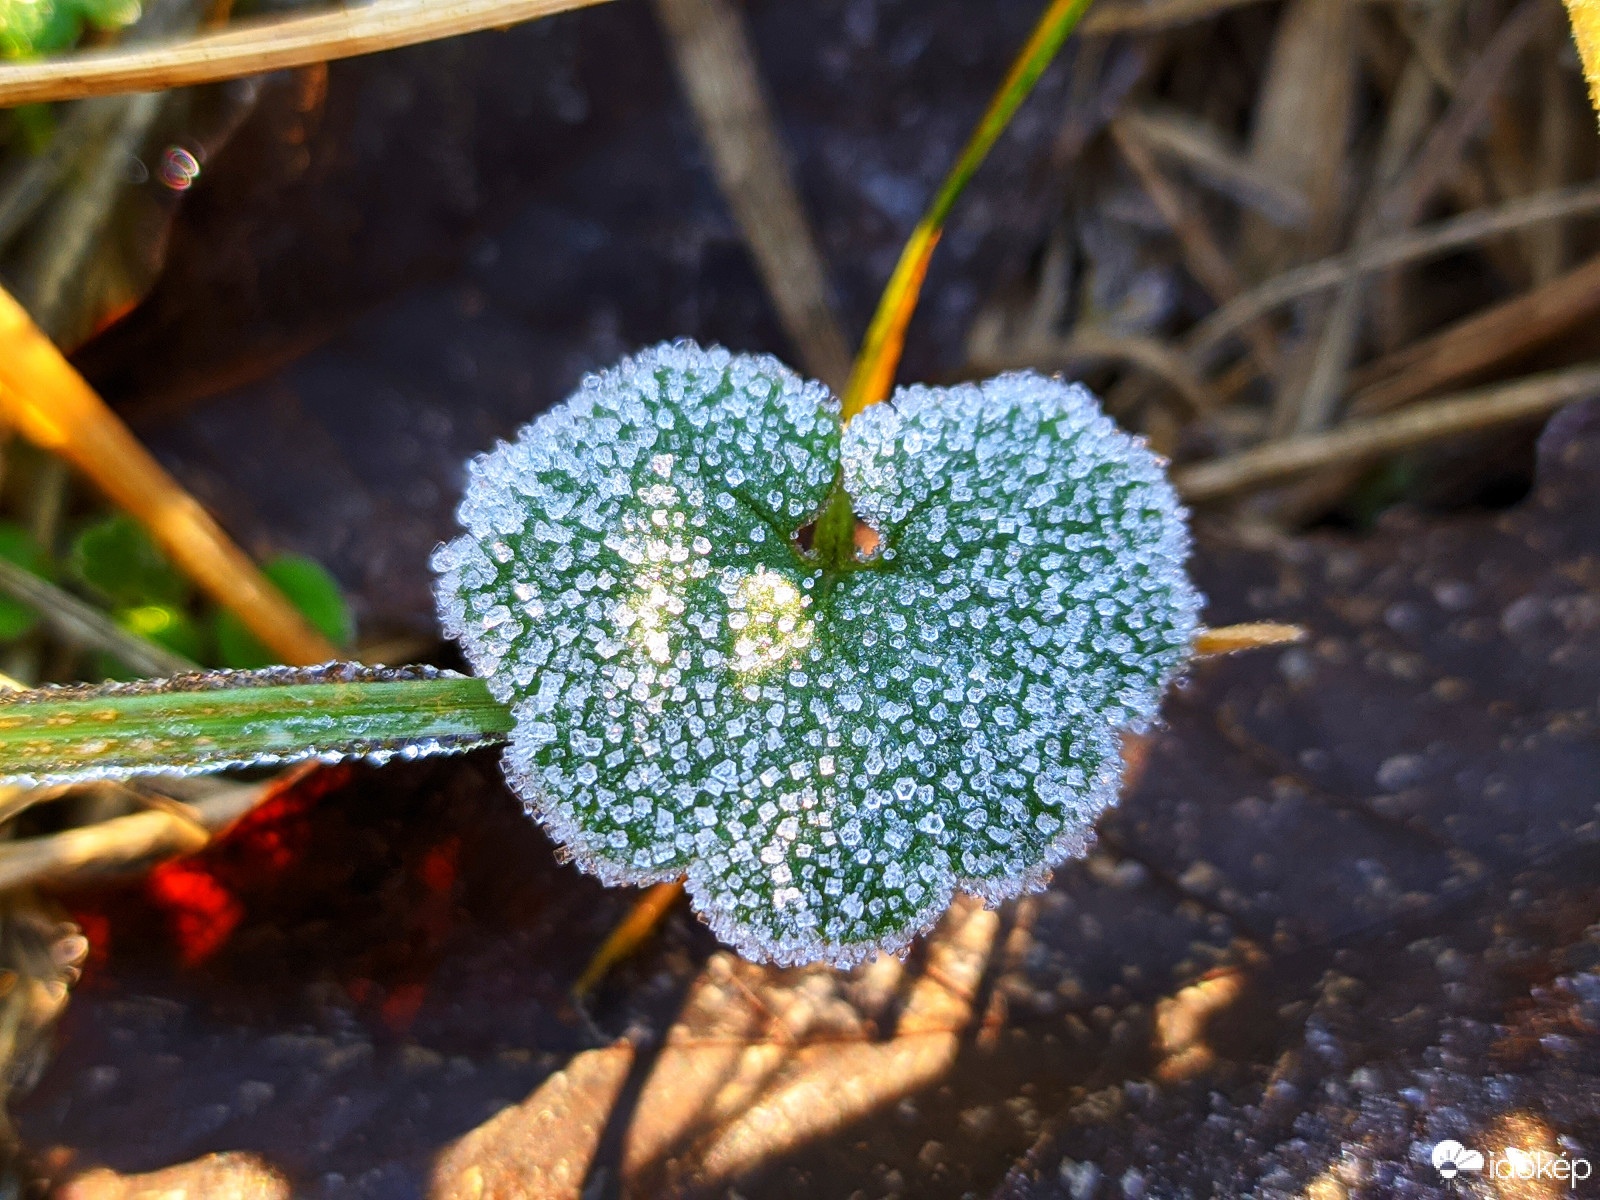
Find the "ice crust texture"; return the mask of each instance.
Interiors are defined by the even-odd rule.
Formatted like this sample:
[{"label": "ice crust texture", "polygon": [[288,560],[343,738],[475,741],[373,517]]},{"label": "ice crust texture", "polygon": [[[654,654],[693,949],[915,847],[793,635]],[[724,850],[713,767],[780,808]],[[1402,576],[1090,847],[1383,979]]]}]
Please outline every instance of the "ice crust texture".
[{"label": "ice crust texture", "polygon": [[[1190,544],[1184,514],[1155,456],[1108,421],[1085,388],[1032,374],[1008,374],[977,386],[903,389],[841,428],[838,401],[775,360],[678,343],[647,350],[584,382],[573,396],[476,461],[459,515],[465,534],[436,551],[437,596],[444,628],[516,719],[504,771],[529,811],[580,864],[607,882],[637,884],[685,877],[694,903],[718,936],[754,960],[852,964],[881,951],[899,951],[936,921],[958,888],[996,902],[1042,885],[1054,865],[1085,850],[1096,815],[1117,796],[1120,731],[1144,727],[1188,655],[1201,603],[1184,570]],[[881,545],[859,568],[827,574],[794,537],[821,511],[837,476]]]}]

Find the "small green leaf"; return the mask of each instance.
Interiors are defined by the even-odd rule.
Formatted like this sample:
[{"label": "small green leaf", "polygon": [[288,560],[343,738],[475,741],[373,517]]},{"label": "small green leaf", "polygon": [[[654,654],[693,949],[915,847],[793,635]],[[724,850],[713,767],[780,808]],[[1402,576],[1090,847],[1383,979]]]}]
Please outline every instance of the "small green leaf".
[{"label": "small green leaf", "polygon": [[76,0],[77,7],[87,22],[98,30],[109,33],[125,27],[138,20],[142,13],[141,0]]},{"label": "small green leaf", "polygon": [[142,14],[139,0],[0,0],[0,58],[22,58],[71,48],[81,38],[86,24],[104,32],[113,32],[134,22]]},{"label": "small green leaf", "polygon": [[[0,556],[39,577],[48,579],[51,575],[49,558],[28,531],[16,522],[0,520]],[[37,627],[40,617],[33,607],[8,596],[0,596],[0,641],[9,641],[24,636]]]},{"label": "small green leaf", "polygon": [[[908,388],[841,428],[838,400],[775,361],[681,344],[649,350],[586,382],[577,394],[474,463],[460,515],[467,532],[435,554],[441,624],[516,720],[504,770],[529,809],[582,865],[607,881],[639,884],[686,876],[689,893],[715,932],[750,958],[847,964],[902,947],[936,920],[958,888],[995,902],[1042,885],[1054,865],[1086,850],[1095,819],[1119,788],[1118,733],[1148,724],[1196,633],[1199,598],[1186,578],[1186,518],[1154,454],[1110,423],[1085,389],[1027,373],[950,389]],[[842,498],[879,534],[879,550],[863,559],[837,533]]]},{"label": "small green leaf", "polygon": [[[124,630],[161,646],[192,661],[203,661],[206,657],[206,638],[200,626],[188,612],[182,608],[151,604],[118,609],[112,615],[114,622]],[[100,653],[95,656],[95,671],[100,678],[123,681],[139,678],[139,674],[108,654]]]},{"label": "small green leaf", "polygon": [[[281,555],[263,564],[263,573],[282,590],[291,603],[320,632],[338,646],[348,646],[354,637],[353,617],[338,584],[326,570],[312,559],[297,555]],[[217,614],[215,632],[219,658],[223,666],[247,669],[266,667],[278,659],[251,634],[234,614],[224,611]]]},{"label": "small green leaf", "polygon": [[21,105],[8,111],[12,128],[24,152],[32,156],[40,155],[48,148],[55,134],[56,122],[54,111],[49,104],[37,103]]},{"label": "small green leaf", "polygon": [[186,598],[190,587],[135,519],[119,512],[87,526],[74,540],[70,554],[70,568],[75,577],[115,608],[147,606],[176,607]]}]

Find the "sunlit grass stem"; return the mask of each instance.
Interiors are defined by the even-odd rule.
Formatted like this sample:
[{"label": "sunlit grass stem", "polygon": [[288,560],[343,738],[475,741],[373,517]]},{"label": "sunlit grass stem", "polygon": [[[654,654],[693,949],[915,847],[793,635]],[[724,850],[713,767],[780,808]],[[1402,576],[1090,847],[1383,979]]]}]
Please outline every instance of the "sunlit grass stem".
[{"label": "sunlit grass stem", "polygon": [[888,396],[903,350],[906,330],[917,303],[928,268],[952,209],[999,137],[1089,7],[1090,0],[1052,0],[1049,4],[924,216],[913,231],[887,284],[856,361],[841,406],[845,421]]}]

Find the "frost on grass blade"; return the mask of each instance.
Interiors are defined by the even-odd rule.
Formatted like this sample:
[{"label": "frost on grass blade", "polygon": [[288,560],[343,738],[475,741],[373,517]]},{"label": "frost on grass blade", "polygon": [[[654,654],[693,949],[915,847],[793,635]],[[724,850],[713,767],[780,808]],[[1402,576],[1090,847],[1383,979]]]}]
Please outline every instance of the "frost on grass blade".
[{"label": "frost on grass blade", "polygon": [[[934,922],[958,887],[997,900],[1038,884],[1054,864],[1084,848],[1094,816],[1114,798],[1119,774],[1116,733],[1150,719],[1194,632],[1198,600],[1182,569],[1188,546],[1183,514],[1154,457],[1104,418],[1086,391],[1028,374],[946,391],[915,388],[859,416],[841,435],[837,401],[775,361],[678,344],[647,351],[586,383],[572,398],[475,463],[460,515],[467,532],[434,557],[444,627],[517,719],[505,771],[529,808],[584,866],[608,881],[640,883],[685,876],[696,904],[717,934],[754,959],[848,963],[902,947]],[[822,510],[838,478],[882,540],[874,559],[827,564],[797,536]]]}]

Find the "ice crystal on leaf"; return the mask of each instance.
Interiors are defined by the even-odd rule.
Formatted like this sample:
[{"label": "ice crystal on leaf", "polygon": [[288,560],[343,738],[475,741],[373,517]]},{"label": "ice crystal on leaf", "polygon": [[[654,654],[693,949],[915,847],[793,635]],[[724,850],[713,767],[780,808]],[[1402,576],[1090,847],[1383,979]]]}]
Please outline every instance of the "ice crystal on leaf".
[{"label": "ice crystal on leaf", "polygon": [[[948,389],[908,388],[841,427],[837,400],[775,360],[677,344],[646,351],[585,382],[575,395],[475,462],[459,516],[467,532],[435,554],[443,625],[516,719],[505,772],[529,810],[582,865],[606,881],[636,884],[685,876],[695,904],[719,936],[753,959],[850,964],[881,950],[899,950],[936,920],[957,888],[997,901],[1041,884],[1052,866],[1082,851],[1119,782],[1118,732],[1148,723],[1193,637],[1199,600],[1183,570],[1189,544],[1183,513],[1154,455],[1107,420],[1084,388],[1026,373]],[[829,561],[803,537],[839,485],[880,540],[871,557]]]}]

